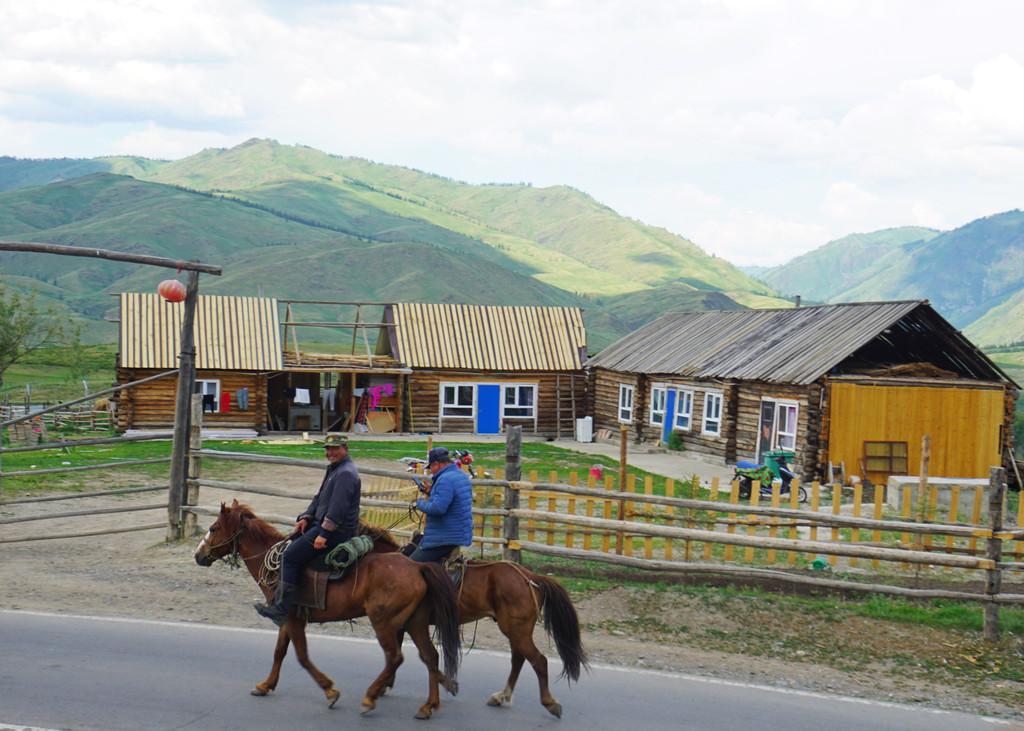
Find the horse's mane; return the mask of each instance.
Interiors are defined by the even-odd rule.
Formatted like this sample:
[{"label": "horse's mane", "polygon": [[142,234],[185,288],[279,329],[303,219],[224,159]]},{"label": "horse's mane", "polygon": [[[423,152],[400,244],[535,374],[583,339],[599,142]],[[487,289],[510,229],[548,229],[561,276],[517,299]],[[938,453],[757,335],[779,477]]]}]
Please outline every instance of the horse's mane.
[{"label": "horse's mane", "polygon": [[269,523],[256,515],[251,507],[236,500],[227,510],[233,524],[231,532],[240,529],[245,537],[253,541],[276,543],[283,537],[281,533]]},{"label": "horse's mane", "polygon": [[387,529],[370,523],[360,517],[357,535],[367,535],[372,538],[375,542],[381,542],[389,545],[397,549],[399,545],[397,541]]}]

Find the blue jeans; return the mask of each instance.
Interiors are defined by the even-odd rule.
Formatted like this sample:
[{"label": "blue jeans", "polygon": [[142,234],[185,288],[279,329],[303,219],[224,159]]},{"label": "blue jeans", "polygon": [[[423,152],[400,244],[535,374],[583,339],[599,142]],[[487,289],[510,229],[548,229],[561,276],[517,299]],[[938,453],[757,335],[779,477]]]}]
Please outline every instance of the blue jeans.
[{"label": "blue jeans", "polygon": [[440,562],[457,546],[451,545],[444,545],[427,548],[419,547],[409,556],[413,561],[422,562]]}]

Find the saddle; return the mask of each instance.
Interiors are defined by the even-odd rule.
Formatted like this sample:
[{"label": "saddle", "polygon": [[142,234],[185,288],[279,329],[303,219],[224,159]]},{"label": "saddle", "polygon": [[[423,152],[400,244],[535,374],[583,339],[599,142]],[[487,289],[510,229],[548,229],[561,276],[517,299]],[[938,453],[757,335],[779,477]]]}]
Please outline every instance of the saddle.
[{"label": "saddle", "polygon": [[[440,562],[443,568],[449,575],[457,590],[460,586],[464,575],[466,564],[466,559],[462,554],[460,546],[455,546]],[[418,531],[413,534],[410,542],[401,547],[398,552],[409,557],[414,552],[422,538],[422,534]]]},{"label": "saddle", "polygon": [[326,609],[326,591],[329,583],[342,580],[356,567],[359,559],[373,549],[373,540],[368,536],[357,536],[340,544],[324,555],[317,557],[304,568],[302,578],[295,594],[294,604],[321,610]]}]

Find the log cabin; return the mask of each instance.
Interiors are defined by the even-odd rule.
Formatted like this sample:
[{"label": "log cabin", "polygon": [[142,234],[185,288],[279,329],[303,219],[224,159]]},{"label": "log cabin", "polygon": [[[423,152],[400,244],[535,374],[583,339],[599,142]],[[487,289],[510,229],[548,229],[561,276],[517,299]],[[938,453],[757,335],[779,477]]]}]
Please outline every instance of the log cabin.
[{"label": "log cabin", "polygon": [[586,356],[586,333],[579,307],[515,307],[399,303],[385,306],[382,333],[377,342],[377,355],[386,355],[410,369],[403,412],[403,429],[412,432],[481,434],[500,434],[511,424],[522,425],[523,433],[555,437],[573,435],[576,419],[586,415],[586,379],[582,369]]},{"label": "log cabin", "polygon": [[[272,299],[201,296],[197,298],[194,326],[196,392],[203,395],[203,423],[208,428],[260,432],[266,428],[268,375],[283,369],[276,301]],[[154,293],[121,293],[120,298],[120,323],[116,373],[118,384],[130,383],[179,367],[180,337],[185,303],[171,303]],[[125,389],[112,399],[116,405],[116,428],[120,431],[173,428],[178,377],[177,373]]]},{"label": "log cabin", "polygon": [[884,484],[890,475],[919,474],[923,436],[930,436],[930,475],[934,477],[988,478],[990,467],[1004,465],[1011,475],[1012,425],[1019,386],[924,300],[838,304],[780,309],[669,313],[617,341],[586,363],[594,428],[618,431],[625,424],[635,442],[673,442],[690,454],[722,465],[745,459],[762,462],[766,452],[780,450],[794,454],[790,465],[805,479],[835,479],[854,474],[874,484]]},{"label": "log cabin", "polygon": [[[293,300],[199,295],[197,301],[194,331],[197,393],[204,395],[203,428],[239,433],[353,431],[395,431],[404,380],[410,370],[385,355],[373,355],[370,351],[326,355],[303,351],[294,335],[297,326],[292,317]],[[125,293],[120,296],[120,343],[117,368],[118,384],[129,383],[177,368],[184,303],[170,303],[155,294]],[[123,390],[116,401],[118,431],[172,429],[174,422],[177,373]],[[360,303],[327,303],[357,309],[356,324],[317,323],[325,327],[347,327],[358,333],[367,327],[380,328],[379,324],[362,322]],[[285,349],[283,342],[291,333],[292,349]],[[284,322],[279,317],[279,305],[285,305]]]},{"label": "log cabin", "polygon": [[[586,357],[586,334],[579,308],[323,302],[314,304],[357,308],[353,323],[297,322],[292,318],[292,306],[309,302],[263,298],[198,296],[195,324],[196,390],[204,396],[203,427],[232,430],[310,432],[340,431],[499,434],[510,424],[521,424],[525,433],[555,437],[573,434],[575,420],[585,414],[587,394],[582,364]],[[134,382],[177,367],[184,304],[166,302],[156,294],[122,293],[118,384]],[[177,374],[124,389],[117,402],[117,427],[120,431],[173,428]],[[304,351],[294,334],[297,327],[352,328],[352,354],[320,354]],[[362,313],[372,305],[382,307],[380,319],[370,321]],[[365,352],[356,352],[356,340],[365,344]],[[279,319],[279,305],[285,305],[284,320]]]}]

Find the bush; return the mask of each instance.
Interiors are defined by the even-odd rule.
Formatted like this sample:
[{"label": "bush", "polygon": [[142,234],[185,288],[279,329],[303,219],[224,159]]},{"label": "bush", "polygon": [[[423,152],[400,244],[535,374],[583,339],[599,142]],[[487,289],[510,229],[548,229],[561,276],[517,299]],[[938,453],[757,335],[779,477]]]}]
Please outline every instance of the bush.
[{"label": "bush", "polygon": [[685,445],[681,436],[677,431],[671,431],[667,444],[667,445],[670,450],[677,451],[685,451]]}]

